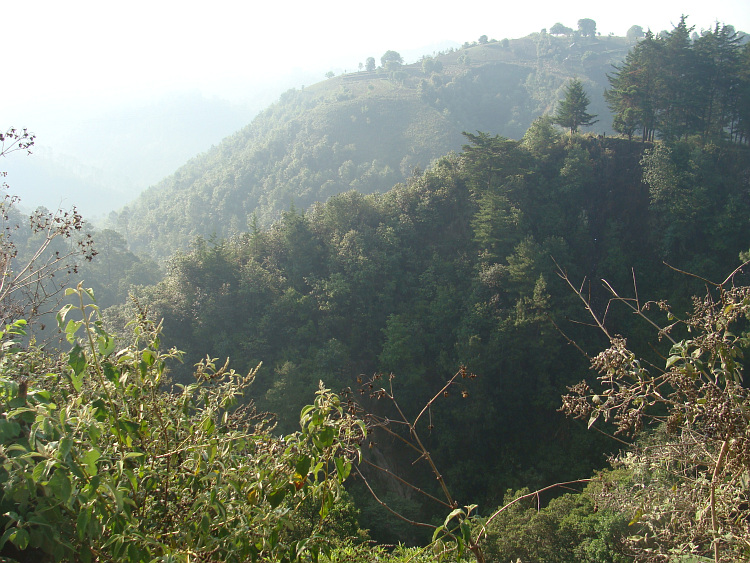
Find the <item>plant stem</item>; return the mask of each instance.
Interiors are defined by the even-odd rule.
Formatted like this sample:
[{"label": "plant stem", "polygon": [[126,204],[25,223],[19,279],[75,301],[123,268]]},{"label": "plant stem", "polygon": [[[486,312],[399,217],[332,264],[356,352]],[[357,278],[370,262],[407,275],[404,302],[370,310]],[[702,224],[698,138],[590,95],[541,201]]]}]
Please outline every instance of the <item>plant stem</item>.
[{"label": "plant stem", "polygon": [[717,480],[723,466],[728,449],[729,441],[724,439],[713,473],[710,488],[710,503],[713,537],[714,557],[715,563],[719,563],[720,559],[720,551],[718,534],[719,530],[718,525],[718,521],[716,513],[716,505],[715,492]]}]

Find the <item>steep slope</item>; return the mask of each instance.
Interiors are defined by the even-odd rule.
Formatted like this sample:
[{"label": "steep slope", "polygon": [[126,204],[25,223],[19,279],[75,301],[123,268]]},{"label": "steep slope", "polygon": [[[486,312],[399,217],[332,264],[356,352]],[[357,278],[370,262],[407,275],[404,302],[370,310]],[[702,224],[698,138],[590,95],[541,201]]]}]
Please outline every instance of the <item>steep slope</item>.
[{"label": "steep slope", "polygon": [[583,79],[592,99],[591,112],[600,114],[601,131],[606,131],[610,121],[601,95],[612,63],[621,60],[628,48],[624,40],[616,38],[588,39],[586,44],[548,35],[535,34],[524,39],[475,45],[435,56],[439,71],[426,72],[422,63],[339,76],[302,90],[290,90],[246,127],[210,151],[190,161],[170,177],[143,193],[130,207],[122,211],[120,224],[127,224],[127,235],[132,249],[162,258],[189,245],[196,236],[226,236],[250,229],[253,224],[268,225],[289,207],[303,208],[352,188],[364,193],[381,192],[406,179],[415,168],[426,168],[433,159],[463,145],[462,132],[482,130],[518,139],[537,115],[552,111],[567,81],[575,75]]}]

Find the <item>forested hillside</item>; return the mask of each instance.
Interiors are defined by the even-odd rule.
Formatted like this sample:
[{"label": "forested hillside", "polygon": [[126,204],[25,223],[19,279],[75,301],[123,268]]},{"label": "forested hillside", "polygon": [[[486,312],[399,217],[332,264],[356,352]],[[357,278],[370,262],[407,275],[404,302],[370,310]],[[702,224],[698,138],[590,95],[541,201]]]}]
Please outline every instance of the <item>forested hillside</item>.
[{"label": "forested hillside", "polygon": [[[670,270],[664,262],[711,279],[735,267],[750,238],[747,148],[738,146],[646,145],[621,139],[561,136],[545,118],[535,122],[520,142],[484,135],[472,135],[462,153],[439,160],[432,168],[384,194],[364,195],[351,190],[305,212],[289,211],[271,227],[224,240],[199,240],[190,252],[173,257],[166,280],[140,297],[163,320],[167,339],[187,350],[186,368],[204,356],[233,358],[233,365],[244,370],[263,363],[252,392],[259,406],[278,413],[282,430],[293,430],[298,412],[322,380],[335,389],[356,388],[360,374],[394,373],[396,393],[409,411],[419,408],[461,364],[479,376],[465,388],[467,398],[456,393],[432,410],[431,448],[463,498],[498,504],[506,489],[576,478],[603,464],[614,442],[601,442],[557,411],[565,389],[586,375],[586,360],[555,328],[556,324],[587,350],[605,343],[568,319],[581,318],[582,305],[558,276],[556,262],[575,280],[589,280],[594,305],[606,307],[606,295],[596,280],[602,277],[629,296],[634,290],[650,299],[669,299],[684,310],[702,282]],[[631,315],[613,306],[607,321],[615,333],[638,333]],[[679,201],[662,199],[661,184],[680,182]],[[379,447],[391,458],[400,459],[387,439]]]},{"label": "forested hillside", "polygon": [[147,191],[119,215],[132,250],[163,258],[187,245],[196,235],[224,237],[246,231],[254,219],[265,227],[292,207],[303,210],[338,193],[354,189],[362,193],[383,192],[451,150],[460,150],[463,131],[488,131],[519,140],[536,116],[552,111],[570,77],[580,76],[591,94],[593,112],[601,116],[598,132],[611,131],[607,108],[603,99],[607,72],[625,56],[628,46],[624,38],[554,36],[544,33],[516,40],[465,45],[462,49],[425,58],[419,63],[404,65],[398,60],[384,60],[378,69],[339,76],[313,86],[289,91],[247,126],[214,149],[193,159],[170,177]]},{"label": "forested hillside", "polygon": [[[672,33],[645,36],[610,74],[606,96],[619,137],[577,131],[601,115],[596,93],[561,71],[573,51],[591,46],[573,65],[612,55],[583,19],[577,44],[544,33],[515,43],[483,41],[406,68],[393,50],[382,56],[382,70],[330,79],[337,93],[322,85],[290,93],[247,128],[189,165],[117,219],[133,246],[162,255],[175,248],[160,282],[131,288],[130,301],[101,310],[83,282],[68,290],[55,324],[69,346],[63,354],[37,344],[24,316],[36,321],[63,286],[60,275],[89,276],[107,304],[129,284],[156,281],[155,262],[135,257],[117,232],[103,230],[98,257],[79,214],[36,213],[29,230],[20,227],[12,196],[0,202],[3,227],[0,352],[0,555],[22,560],[201,560],[303,562],[444,561],[737,561],[749,558],[750,393],[743,362],[750,344],[750,127],[750,47],[727,25],[693,37],[684,17]],[[0,155],[31,148],[34,137],[11,129],[0,137]],[[520,127],[525,118],[531,123],[515,140],[486,129]],[[423,169],[418,165],[443,143],[445,153]],[[507,108],[531,83],[538,94]],[[531,120],[548,98],[555,110]]]}]

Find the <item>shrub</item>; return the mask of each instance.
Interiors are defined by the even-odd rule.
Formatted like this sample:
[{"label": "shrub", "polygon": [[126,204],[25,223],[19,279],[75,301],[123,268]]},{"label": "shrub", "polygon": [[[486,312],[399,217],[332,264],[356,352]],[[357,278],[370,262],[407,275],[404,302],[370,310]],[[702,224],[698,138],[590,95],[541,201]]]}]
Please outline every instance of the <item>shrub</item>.
[{"label": "shrub", "polygon": [[[4,532],[0,538],[0,556],[16,551],[35,550],[35,560],[126,561],[249,560],[280,561],[314,559],[329,548],[319,532],[358,454],[358,443],[365,428],[342,408],[339,398],[321,385],[313,404],[302,410],[300,431],[280,438],[271,433],[272,426],[243,397],[255,374],[241,375],[209,358],[196,365],[195,382],[167,391],[167,362],[181,357],[177,350],[160,351],[160,327],[141,314],[132,322],[133,342],[118,351],[114,338],[105,331],[91,292],[79,286],[67,292],[79,301],[58,313],[58,324],[72,346],[64,361],[57,361],[37,349],[23,349],[13,340],[23,334],[23,320],[2,330],[3,347],[0,354],[0,519]],[[303,538],[289,534],[295,510],[302,504],[314,504],[316,522]],[[27,373],[19,380],[20,367]]]}]

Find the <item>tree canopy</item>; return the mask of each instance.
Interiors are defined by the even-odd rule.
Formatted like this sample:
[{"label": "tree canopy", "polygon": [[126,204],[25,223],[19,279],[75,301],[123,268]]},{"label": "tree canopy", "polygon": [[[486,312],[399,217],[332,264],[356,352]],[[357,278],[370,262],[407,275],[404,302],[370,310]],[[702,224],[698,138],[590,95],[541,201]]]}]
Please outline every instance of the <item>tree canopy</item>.
[{"label": "tree canopy", "polygon": [[615,72],[609,76],[610,88],[605,95],[614,117],[615,130],[630,136],[636,131],[641,131],[643,140],[652,140],[657,136],[667,140],[699,135],[704,141],[726,139],[742,143],[750,139],[750,126],[745,108],[750,106],[747,63],[750,58],[750,46],[742,43],[739,35],[732,26],[717,23],[713,29],[704,30],[694,42],[690,37],[694,27],[687,26],[687,18],[683,16],[678,24],[672,31],[656,37],[650,32],[632,48],[622,65],[615,65]]},{"label": "tree canopy", "polygon": [[596,22],[592,19],[588,18],[578,19],[578,29],[582,36],[587,37],[596,37]]},{"label": "tree canopy", "polygon": [[550,29],[550,33],[554,35],[572,35],[573,31],[572,29],[566,26],[559,22],[556,22]]},{"label": "tree canopy", "polygon": [[570,130],[571,135],[578,131],[578,127],[588,127],[597,122],[596,115],[590,114],[586,111],[590,103],[590,100],[584,89],[582,82],[578,79],[573,79],[566,87],[564,93],[564,98],[560,101],[554,116],[554,122],[559,125]]},{"label": "tree canopy", "polygon": [[394,68],[399,67],[403,64],[403,59],[399,53],[392,50],[387,50],[381,57],[381,65],[382,67],[390,70]]}]

